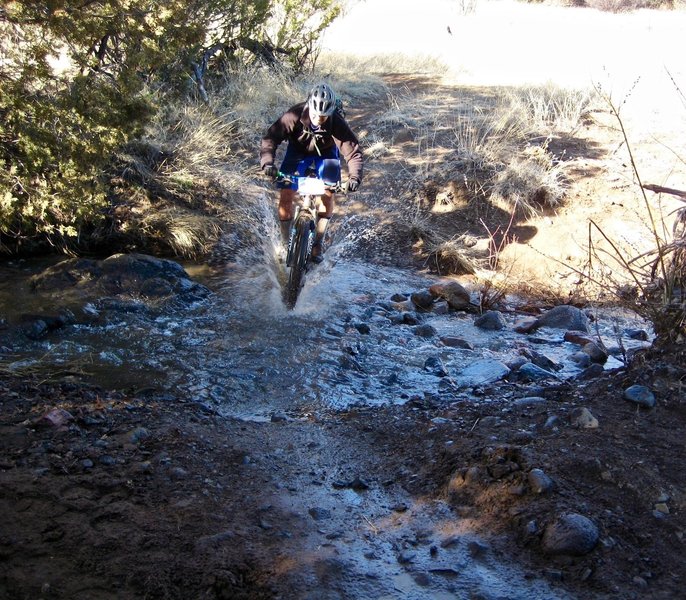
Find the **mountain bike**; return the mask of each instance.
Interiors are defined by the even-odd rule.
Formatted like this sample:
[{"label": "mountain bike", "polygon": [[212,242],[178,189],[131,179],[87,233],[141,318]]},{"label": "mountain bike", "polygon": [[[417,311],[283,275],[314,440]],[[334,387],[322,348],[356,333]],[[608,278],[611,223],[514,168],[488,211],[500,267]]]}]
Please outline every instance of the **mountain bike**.
[{"label": "mountain bike", "polygon": [[297,181],[297,189],[298,193],[295,212],[291,227],[287,246],[286,265],[288,275],[287,280],[283,293],[284,302],[289,309],[294,309],[300,291],[304,285],[305,275],[311,263],[310,259],[316,232],[318,217],[318,210],[321,198],[327,191],[338,192],[344,191],[343,187],[339,184],[332,186],[313,175],[305,177],[295,177],[279,172],[277,180],[288,182]]}]

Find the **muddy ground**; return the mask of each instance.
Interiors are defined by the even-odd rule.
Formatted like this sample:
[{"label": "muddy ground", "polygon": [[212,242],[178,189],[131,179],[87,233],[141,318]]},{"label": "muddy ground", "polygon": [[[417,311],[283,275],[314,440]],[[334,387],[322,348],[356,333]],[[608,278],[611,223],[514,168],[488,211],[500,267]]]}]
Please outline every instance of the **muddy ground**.
[{"label": "muddy ground", "polygon": [[[439,398],[416,397],[403,406],[338,412],[296,421],[280,418],[260,423],[226,419],[184,398],[115,393],[75,383],[51,383],[3,378],[1,382],[0,481],[0,595],[4,598],[387,598],[416,597],[386,577],[388,571],[407,574],[429,597],[433,579],[452,578],[456,598],[520,598],[515,586],[509,595],[463,585],[475,563],[517,565],[528,578],[547,580],[555,593],[573,598],[679,598],[684,587],[684,431],[686,412],[679,381],[686,373],[658,357],[628,373],[609,375],[586,385],[549,387],[542,392],[545,402],[517,408],[512,401],[522,394],[513,383],[480,390],[480,402],[443,403]],[[541,534],[547,524],[566,511],[584,514],[597,524],[601,538],[594,550],[583,556],[550,556],[541,551]],[[639,381],[657,391],[658,403],[654,409],[639,409],[622,398],[622,389]],[[536,494],[525,477],[532,468],[540,468],[555,482],[552,492]],[[587,407],[599,421],[598,429],[577,429],[568,420],[575,407]],[[449,484],[455,474],[478,466],[478,476],[461,485]],[[468,547],[468,562],[451,558],[452,544]],[[552,416],[559,418],[554,426],[544,424]]]}]

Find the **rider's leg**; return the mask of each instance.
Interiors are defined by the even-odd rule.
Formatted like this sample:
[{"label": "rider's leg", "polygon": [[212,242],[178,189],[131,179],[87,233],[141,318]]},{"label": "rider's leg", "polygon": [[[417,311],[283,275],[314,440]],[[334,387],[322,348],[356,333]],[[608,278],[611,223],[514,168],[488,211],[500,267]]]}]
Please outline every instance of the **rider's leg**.
[{"label": "rider's leg", "polygon": [[278,213],[282,240],[284,244],[288,243],[289,235],[293,217],[293,209],[296,192],[294,190],[285,188],[280,190]]},{"label": "rider's leg", "polygon": [[[328,223],[334,212],[334,193],[329,189],[322,198],[323,210],[318,213],[318,220],[312,254],[313,258],[320,258],[323,252],[322,243]],[[340,180],[340,161],[338,155],[338,150],[334,147],[327,156],[318,162],[318,176],[326,182],[333,185]]]},{"label": "rider's leg", "polygon": [[327,190],[326,194],[322,198],[323,212],[321,209],[318,214],[317,229],[316,229],[312,252],[312,257],[319,257],[323,252],[322,244],[329,221],[333,215],[334,209],[334,200],[335,198],[333,192]]}]

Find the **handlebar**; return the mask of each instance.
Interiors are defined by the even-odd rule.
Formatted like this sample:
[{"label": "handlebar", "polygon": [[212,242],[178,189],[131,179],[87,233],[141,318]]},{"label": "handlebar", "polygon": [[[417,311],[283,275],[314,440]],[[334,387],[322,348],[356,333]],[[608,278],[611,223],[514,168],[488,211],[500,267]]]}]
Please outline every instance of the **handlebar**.
[{"label": "handlebar", "polygon": [[[347,181],[344,183],[338,182],[334,185],[325,184],[325,189],[337,193],[347,194],[348,190],[348,183]],[[296,179],[302,178],[278,171],[275,179],[273,180],[276,182],[283,182],[291,184],[296,183]]]}]

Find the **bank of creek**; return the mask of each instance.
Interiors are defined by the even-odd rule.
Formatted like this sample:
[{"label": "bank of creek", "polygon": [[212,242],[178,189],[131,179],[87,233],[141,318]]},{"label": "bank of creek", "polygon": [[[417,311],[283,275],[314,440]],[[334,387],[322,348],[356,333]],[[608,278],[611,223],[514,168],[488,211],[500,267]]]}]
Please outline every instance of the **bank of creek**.
[{"label": "bank of creek", "polygon": [[47,266],[18,260],[3,265],[1,477],[0,590],[5,598],[592,598],[671,597],[681,588],[682,466],[668,462],[679,430],[668,383],[654,409],[644,373],[623,369],[623,357],[649,345],[650,327],[632,316],[572,307],[532,306],[512,297],[495,312],[480,315],[470,286],[422,273],[355,261],[342,234],[310,276],[295,312],[287,312],[280,301],[279,267],[267,239],[263,262],[239,261],[217,267],[178,264],[141,255],[114,256],[104,260],[71,259]]}]

